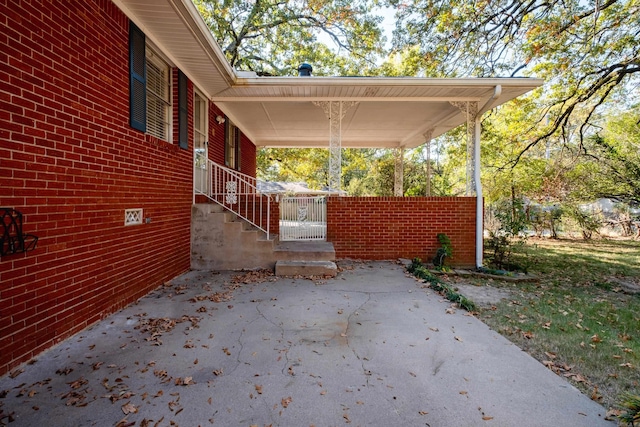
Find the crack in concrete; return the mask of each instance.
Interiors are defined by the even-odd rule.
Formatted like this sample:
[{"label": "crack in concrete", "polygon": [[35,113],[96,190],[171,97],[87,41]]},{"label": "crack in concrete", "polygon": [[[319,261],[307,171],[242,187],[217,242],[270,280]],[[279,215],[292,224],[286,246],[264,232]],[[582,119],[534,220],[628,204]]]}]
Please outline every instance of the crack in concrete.
[{"label": "crack in concrete", "polygon": [[347,326],[345,331],[346,339],[346,343],[353,353],[356,358],[360,361],[361,367],[366,379],[366,386],[369,387],[369,379],[372,375],[371,371],[366,369],[365,364],[364,358],[361,358],[356,348],[352,347],[349,338],[349,330],[351,325],[352,317],[359,315],[359,313],[363,308],[367,304],[371,301],[371,293],[366,293],[367,298],[361,305],[351,312],[347,318]]},{"label": "crack in concrete", "polygon": [[260,316],[267,322],[271,324],[277,328],[280,332],[280,337],[279,341],[281,345],[286,343],[283,350],[277,350],[284,353],[284,365],[282,369],[281,368],[281,373],[286,376],[290,376],[286,371],[290,362],[288,354],[292,346],[292,342],[285,339],[285,332],[284,328],[281,324],[277,324],[272,320],[267,317],[260,309],[260,306],[262,303],[261,299],[256,305],[256,310]]}]

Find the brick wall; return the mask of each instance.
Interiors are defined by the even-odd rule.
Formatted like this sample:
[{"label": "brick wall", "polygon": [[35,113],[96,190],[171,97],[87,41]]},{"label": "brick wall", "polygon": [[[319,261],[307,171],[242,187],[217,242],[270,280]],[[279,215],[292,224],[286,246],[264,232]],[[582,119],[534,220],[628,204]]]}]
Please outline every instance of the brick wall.
[{"label": "brick wall", "polygon": [[[175,131],[173,142],[162,141],[129,128],[128,79],[128,18],[108,0],[66,1],[2,1],[0,12],[0,206],[15,208],[24,213],[24,231],[39,236],[38,248],[31,252],[2,257],[0,261],[0,375],[41,351],[137,299],[162,283],[189,268],[190,234],[190,208],[192,200],[192,146],[185,150],[179,148]],[[124,211],[128,208],[142,208],[150,224],[124,226]]]},{"label": "brick wall", "polygon": [[256,177],[256,147],[249,138],[245,135],[241,133],[241,160],[240,158],[241,166],[240,171],[244,174]]},{"label": "brick wall", "polygon": [[475,266],[475,227],[476,199],[471,197],[328,197],[327,202],[327,240],[334,244],[337,258],[377,260],[420,257],[425,261],[430,262],[440,245],[437,239],[437,234],[444,233],[448,235],[452,243],[454,254],[451,264],[459,266]]},{"label": "brick wall", "polygon": [[[214,104],[210,102],[209,107],[209,133],[210,137],[209,144],[209,159],[225,167],[225,123],[219,124],[216,120],[216,116],[225,116],[223,112]],[[240,172],[249,176],[256,177],[256,147],[250,139],[243,133],[241,133],[240,148]]]}]

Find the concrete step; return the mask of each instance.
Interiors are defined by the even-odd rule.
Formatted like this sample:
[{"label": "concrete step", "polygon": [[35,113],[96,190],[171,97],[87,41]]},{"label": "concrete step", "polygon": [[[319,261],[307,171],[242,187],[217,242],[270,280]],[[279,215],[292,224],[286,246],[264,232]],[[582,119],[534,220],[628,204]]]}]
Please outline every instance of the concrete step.
[{"label": "concrete step", "polygon": [[312,241],[308,242],[302,241],[278,241],[276,245],[274,253],[277,260],[288,261],[298,261],[302,260],[309,261],[335,261],[335,250],[333,245],[331,242],[319,241]]},{"label": "concrete step", "polygon": [[337,267],[335,263],[330,261],[285,261],[281,260],[276,262],[275,269],[275,274],[278,276],[324,276],[335,277],[337,274]]}]

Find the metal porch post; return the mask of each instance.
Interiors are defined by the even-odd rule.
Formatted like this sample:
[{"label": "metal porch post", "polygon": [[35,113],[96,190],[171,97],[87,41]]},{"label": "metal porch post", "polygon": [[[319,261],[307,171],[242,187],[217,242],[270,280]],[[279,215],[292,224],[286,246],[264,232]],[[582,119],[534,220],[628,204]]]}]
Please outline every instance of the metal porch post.
[{"label": "metal porch post", "polygon": [[404,172],[403,168],[404,152],[404,147],[399,147],[394,149],[395,164],[394,167],[394,196],[402,197],[404,193],[403,188],[403,182]]},{"label": "metal porch post", "polygon": [[313,104],[322,108],[329,120],[330,128],[329,149],[330,153],[329,158],[329,186],[330,190],[339,191],[341,188],[341,122],[348,109],[359,103],[355,101],[314,101]]},{"label": "metal porch post", "polygon": [[429,129],[428,131],[423,134],[425,141],[427,152],[427,166],[426,187],[425,196],[431,196],[431,142],[433,133],[433,129]]}]

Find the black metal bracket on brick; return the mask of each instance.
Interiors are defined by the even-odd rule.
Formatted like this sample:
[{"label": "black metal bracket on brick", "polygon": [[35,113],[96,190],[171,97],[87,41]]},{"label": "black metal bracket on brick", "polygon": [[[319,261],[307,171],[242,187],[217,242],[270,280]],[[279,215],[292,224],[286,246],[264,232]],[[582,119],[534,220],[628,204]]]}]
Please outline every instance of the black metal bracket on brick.
[{"label": "black metal bracket on brick", "polygon": [[0,207],[0,216],[2,224],[2,234],[0,237],[0,256],[4,256],[14,254],[30,251],[36,248],[38,237],[31,234],[24,234],[22,227],[22,213],[12,208],[6,208]]}]

